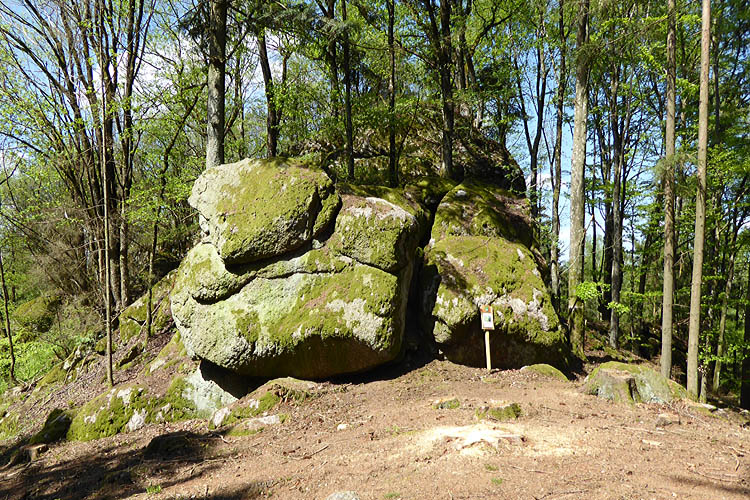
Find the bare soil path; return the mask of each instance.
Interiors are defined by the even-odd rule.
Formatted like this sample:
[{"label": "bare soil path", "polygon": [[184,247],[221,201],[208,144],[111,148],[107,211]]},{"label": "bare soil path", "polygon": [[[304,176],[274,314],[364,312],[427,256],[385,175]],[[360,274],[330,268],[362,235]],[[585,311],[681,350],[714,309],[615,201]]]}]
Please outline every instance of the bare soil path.
[{"label": "bare soil path", "polygon": [[[325,500],[333,492],[352,490],[363,500],[398,499],[471,499],[494,498],[525,499],[750,499],[750,428],[746,414],[722,410],[712,415],[684,402],[672,405],[614,404],[578,392],[582,380],[566,382],[523,371],[488,371],[433,360],[424,366],[375,374],[365,378],[317,384],[314,397],[302,402],[285,401],[272,412],[287,415],[285,422],[242,437],[209,430],[205,420],[149,426],[137,432],[85,443],[59,443],[33,463],[0,470],[0,499],[174,499],[181,498],[242,499],[268,498]],[[503,422],[476,419],[477,410],[504,402],[518,402],[523,412],[519,419]],[[458,408],[436,408],[435,402],[458,399]],[[152,438],[162,435],[160,448],[146,449]]]}]

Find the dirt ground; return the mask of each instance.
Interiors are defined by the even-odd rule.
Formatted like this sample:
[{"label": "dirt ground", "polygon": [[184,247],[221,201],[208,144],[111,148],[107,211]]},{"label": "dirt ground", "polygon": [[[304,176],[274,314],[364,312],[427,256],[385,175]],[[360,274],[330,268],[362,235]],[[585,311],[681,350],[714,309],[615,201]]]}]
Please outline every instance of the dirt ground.
[{"label": "dirt ground", "polygon": [[[205,420],[148,426],[137,432],[94,441],[53,444],[40,460],[0,470],[0,499],[175,499],[179,498],[238,499],[268,498],[325,500],[332,492],[355,491],[361,499],[478,499],[485,498],[534,499],[750,499],[750,416],[728,409],[711,414],[685,402],[668,405],[611,403],[579,392],[582,379],[565,382],[525,371],[488,371],[435,361],[391,368],[360,378],[315,384],[312,397],[302,402],[285,401],[271,412],[287,416],[283,423],[265,426],[260,432],[240,437],[209,429]],[[477,420],[477,410],[504,402],[519,403],[523,415],[512,421]],[[155,436],[162,436],[160,448],[146,448]],[[435,404],[456,398],[460,406],[454,404]]]}]

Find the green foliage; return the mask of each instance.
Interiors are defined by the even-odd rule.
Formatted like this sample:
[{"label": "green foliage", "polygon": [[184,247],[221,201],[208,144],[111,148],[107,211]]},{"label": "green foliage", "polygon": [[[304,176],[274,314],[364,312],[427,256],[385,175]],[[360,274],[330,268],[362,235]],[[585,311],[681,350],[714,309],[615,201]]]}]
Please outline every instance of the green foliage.
[{"label": "green foliage", "polygon": [[601,282],[583,281],[577,285],[576,292],[576,297],[585,302],[591,301],[599,298],[604,290],[610,285]]}]

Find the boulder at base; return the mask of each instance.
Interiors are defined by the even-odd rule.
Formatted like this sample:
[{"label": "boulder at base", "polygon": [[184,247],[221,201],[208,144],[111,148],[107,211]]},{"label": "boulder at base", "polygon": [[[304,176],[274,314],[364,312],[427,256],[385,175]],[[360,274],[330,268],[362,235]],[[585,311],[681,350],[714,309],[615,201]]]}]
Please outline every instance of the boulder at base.
[{"label": "boulder at base", "polygon": [[437,209],[430,242],[426,250],[422,277],[424,328],[432,334],[439,349],[452,361],[477,366],[485,365],[484,335],[480,323],[479,306],[493,305],[495,330],[490,333],[492,362],[493,367],[515,368],[540,362],[562,367],[568,363],[569,351],[563,330],[542,278],[543,260],[535,245],[526,201],[498,188],[470,180],[457,186],[447,194]]},{"label": "boulder at base", "polygon": [[[235,192],[242,192],[243,199],[253,200],[253,206],[238,204],[232,213],[235,221],[252,220],[259,238],[243,236],[242,243],[227,252],[225,238],[214,233],[232,231],[223,225],[207,224],[207,240],[192,249],[180,266],[171,298],[172,313],[188,351],[200,358],[243,375],[266,377],[292,376],[302,378],[322,378],[345,373],[361,372],[395,359],[399,354],[403,336],[407,300],[419,230],[418,218],[401,206],[377,197],[345,195],[341,209],[335,214],[329,207],[339,207],[340,195],[327,190],[328,183],[319,178],[316,184],[321,202],[316,221],[308,220],[309,231],[303,232],[283,214],[274,219],[271,215],[292,187],[290,183],[271,189],[254,178],[213,183],[216,172],[210,170],[196,181],[195,193],[208,200],[235,199]],[[269,179],[286,179],[292,174],[301,179],[318,178],[319,172],[269,161],[256,161],[246,168],[263,173]],[[299,232],[293,244],[278,245],[273,251],[257,250],[271,241],[291,241],[288,233]],[[318,229],[334,219],[333,230],[323,237]],[[258,217],[256,210],[267,210],[268,214]]]},{"label": "boulder at base", "polygon": [[603,364],[598,367],[588,376],[582,389],[584,393],[597,396],[614,402],[645,403],[668,403],[674,400],[686,397],[685,389],[678,384],[664,377],[649,367],[642,365],[636,365],[612,361]]}]

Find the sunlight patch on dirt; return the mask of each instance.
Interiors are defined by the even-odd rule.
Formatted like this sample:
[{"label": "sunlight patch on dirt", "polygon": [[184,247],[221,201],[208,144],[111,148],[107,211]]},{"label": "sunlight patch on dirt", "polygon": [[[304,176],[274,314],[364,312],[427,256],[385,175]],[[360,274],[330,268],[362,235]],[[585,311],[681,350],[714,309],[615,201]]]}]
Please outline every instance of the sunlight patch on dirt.
[{"label": "sunlight patch on dirt", "polygon": [[412,449],[417,452],[428,452],[437,446],[444,445],[462,455],[479,456],[485,455],[503,447],[510,447],[520,454],[536,457],[541,456],[568,456],[579,452],[579,447],[574,444],[578,437],[578,432],[570,429],[553,428],[520,424],[504,424],[500,426],[482,422],[477,424],[465,426],[444,426],[429,428],[419,433],[414,439]]}]

